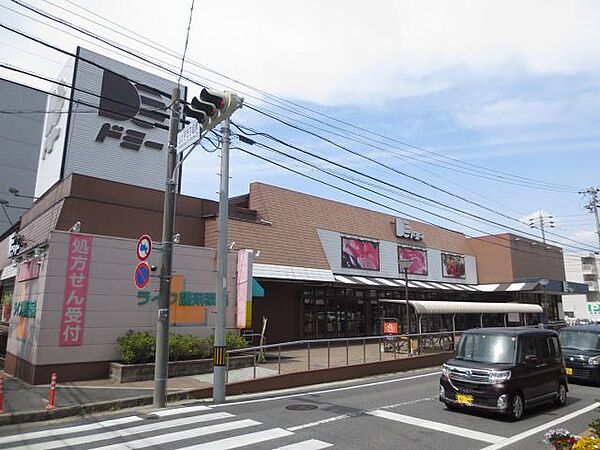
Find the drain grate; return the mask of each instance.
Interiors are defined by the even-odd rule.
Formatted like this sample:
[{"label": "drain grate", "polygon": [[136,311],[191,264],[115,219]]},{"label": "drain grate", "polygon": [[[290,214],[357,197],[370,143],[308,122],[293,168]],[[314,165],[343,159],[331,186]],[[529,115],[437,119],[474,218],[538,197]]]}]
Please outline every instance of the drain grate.
[{"label": "drain grate", "polygon": [[307,411],[317,409],[318,407],[317,405],[309,404],[294,404],[286,407],[286,409],[294,411]]}]

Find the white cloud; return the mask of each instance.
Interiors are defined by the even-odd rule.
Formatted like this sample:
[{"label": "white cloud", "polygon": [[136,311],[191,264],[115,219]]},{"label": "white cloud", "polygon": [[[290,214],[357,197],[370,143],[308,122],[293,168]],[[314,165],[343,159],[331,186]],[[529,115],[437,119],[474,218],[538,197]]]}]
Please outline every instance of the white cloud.
[{"label": "white cloud", "polygon": [[460,113],[457,118],[462,125],[471,128],[519,127],[524,128],[537,125],[560,122],[563,118],[563,113],[565,105],[561,102],[537,100],[530,100],[518,98],[503,100],[486,104],[481,107],[472,108],[468,111]]}]

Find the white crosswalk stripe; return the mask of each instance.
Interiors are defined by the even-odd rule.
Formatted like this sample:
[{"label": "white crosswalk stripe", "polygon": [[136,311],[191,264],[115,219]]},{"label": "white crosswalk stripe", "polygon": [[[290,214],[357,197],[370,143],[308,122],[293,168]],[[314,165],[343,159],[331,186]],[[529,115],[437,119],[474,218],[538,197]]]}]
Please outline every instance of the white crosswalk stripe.
[{"label": "white crosswalk stripe", "polygon": [[315,439],[300,439],[293,430],[269,426],[258,421],[225,412],[216,412],[212,407],[202,405],[158,410],[148,414],[146,419],[139,416],[131,416],[91,423],[32,431],[0,437],[0,445],[1,449],[26,450],[49,450],[61,448],[77,448],[84,447],[91,450],[118,450],[147,448],[176,450],[220,450],[235,449],[261,443],[276,450],[319,450],[334,446],[329,443]]}]

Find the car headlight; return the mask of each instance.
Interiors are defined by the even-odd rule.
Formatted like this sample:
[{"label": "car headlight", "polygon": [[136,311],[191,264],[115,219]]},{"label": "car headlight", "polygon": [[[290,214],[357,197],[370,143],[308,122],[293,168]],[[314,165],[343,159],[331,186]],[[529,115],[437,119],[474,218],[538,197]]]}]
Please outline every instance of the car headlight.
[{"label": "car headlight", "polygon": [[445,364],[443,364],[442,367],[442,375],[447,376],[449,376],[450,371],[449,367]]},{"label": "car headlight", "polygon": [[489,379],[492,384],[495,384],[503,382],[509,380],[511,377],[511,371],[509,370],[505,370],[503,371],[491,371],[489,375]]},{"label": "car headlight", "polygon": [[591,365],[597,366],[600,365],[600,355],[598,356],[594,356],[589,358],[588,360],[588,364]]}]

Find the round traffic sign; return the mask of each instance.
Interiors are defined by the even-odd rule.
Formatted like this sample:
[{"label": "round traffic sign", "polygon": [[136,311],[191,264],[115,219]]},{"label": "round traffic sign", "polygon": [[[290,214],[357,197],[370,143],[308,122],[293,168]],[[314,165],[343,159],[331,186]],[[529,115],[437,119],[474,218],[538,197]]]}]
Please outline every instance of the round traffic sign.
[{"label": "round traffic sign", "polygon": [[137,266],[134,273],[134,283],[138,289],[144,289],[148,285],[150,278],[150,268],[148,264],[144,262],[140,262]]},{"label": "round traffic sign", "polygon": [[137,258],[142,261],[145,261],[150,255],[152,248],[152,241],[150,235],[142,235],[138,240],[136,250]]}]

